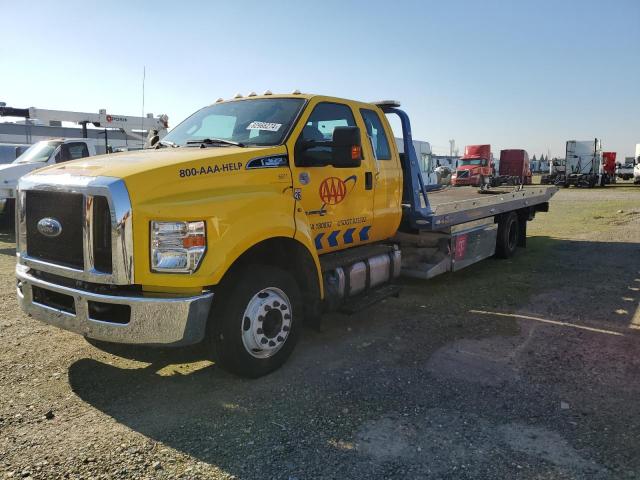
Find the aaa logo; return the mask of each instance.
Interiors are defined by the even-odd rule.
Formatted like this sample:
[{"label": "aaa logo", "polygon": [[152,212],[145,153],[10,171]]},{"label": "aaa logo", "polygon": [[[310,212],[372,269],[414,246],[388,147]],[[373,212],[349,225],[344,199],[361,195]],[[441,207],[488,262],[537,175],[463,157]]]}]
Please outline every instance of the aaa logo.
[{"label": "aaa logo", "polygon": [[347,187],[345,183],[342,179],[335,177],[329,177],[324,179],[320,185],[319,192],[321,198],[325,205],[335,205],[343,201],[347,193]]}]

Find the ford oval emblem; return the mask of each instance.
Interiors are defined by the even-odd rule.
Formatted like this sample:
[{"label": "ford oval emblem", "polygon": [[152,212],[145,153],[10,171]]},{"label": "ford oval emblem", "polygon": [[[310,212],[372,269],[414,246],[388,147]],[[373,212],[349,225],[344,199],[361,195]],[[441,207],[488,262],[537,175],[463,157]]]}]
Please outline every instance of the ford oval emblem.
[{"label": "ford oval emblem", "polygon": [[37,226],[37,230],[43,235],[49,237],[55,237],[59,236],[62,232],[62,226],[60,222],[55,218],[45,217],[38,221]]}]

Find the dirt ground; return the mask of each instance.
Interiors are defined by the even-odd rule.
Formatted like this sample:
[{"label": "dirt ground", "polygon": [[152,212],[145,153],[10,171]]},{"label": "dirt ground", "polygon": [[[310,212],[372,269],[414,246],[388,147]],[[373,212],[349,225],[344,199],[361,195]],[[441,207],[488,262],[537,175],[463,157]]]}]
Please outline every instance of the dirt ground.
[{"label": "dirt ground", "polygon": [[317,479],[510,478],[527,479],[640,478],[640,187],[614,186],[595,190],[562,189],[552,200],[550,212],[541,214],[529,226],[528,246],[509,261],[490,259],[455,274],[444,275],[431,281],[404,281],[402,294],[354,315],[327,315],[322,333],[308,329],[289,362],[274,374],[251,382],[228,375],[205,360],[206,354],[198,349],[166,350],[119,348],[102,351],[77,336],[40,323],[20,313],[15,297],[13,236],[0,234],[0,478],[160,478]]}]

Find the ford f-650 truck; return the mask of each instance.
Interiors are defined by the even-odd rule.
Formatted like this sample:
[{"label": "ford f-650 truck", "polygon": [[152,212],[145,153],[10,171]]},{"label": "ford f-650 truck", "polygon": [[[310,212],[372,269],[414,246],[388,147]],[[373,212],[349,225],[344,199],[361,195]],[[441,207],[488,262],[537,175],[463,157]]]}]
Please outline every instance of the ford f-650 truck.
[{"label": "ford f-650 truck", "polygon": [[[40,170],[20,179],[17,201],[17,292],[23,311],[43,321],[99,341],[155,345],[187,345],[205,341],[218,364],[234,373],[255,378],[276,369],[291,355],[303,321],[317,322],[325,309],[353,309],[396,291],[392,283],[401,273],[425,279],[464,267],[489,256],[509,257],[526,241],[526,223],[539,211],[546,211],[556,186],[540,186],[497,190],[485,195],[476,190],[424,186],[413,145],[409,118],[396,102],[365,103],[317,95],[266,95],[217,102],[194,113],[151,149],[83,159]],[[405,154],[399,155],[386,115],[400,116]]]}]

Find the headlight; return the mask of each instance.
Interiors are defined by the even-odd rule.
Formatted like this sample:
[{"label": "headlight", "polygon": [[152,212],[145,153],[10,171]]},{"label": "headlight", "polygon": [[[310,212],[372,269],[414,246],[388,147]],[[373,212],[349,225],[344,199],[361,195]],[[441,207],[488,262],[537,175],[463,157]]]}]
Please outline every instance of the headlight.
[{"label": "headlight", "polygon": [[157,272],[182,273],[192,273],[196,271],[206,251],[206,230],[204,221],[186,222],[165,222],[151,221],[151,270]]}]

